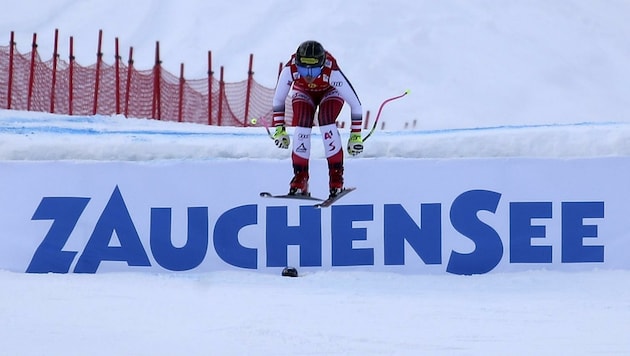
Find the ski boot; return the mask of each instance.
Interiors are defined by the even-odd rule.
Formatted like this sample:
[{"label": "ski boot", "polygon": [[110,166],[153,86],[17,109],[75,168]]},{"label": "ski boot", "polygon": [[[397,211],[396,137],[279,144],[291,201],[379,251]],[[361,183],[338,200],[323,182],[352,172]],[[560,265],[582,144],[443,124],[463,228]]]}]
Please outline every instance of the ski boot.
[{"label": "ski boot", "polygon": [[329,166],[329,185],[330,191],[329,198],[333,198],[337,196],[343,189],[343,185],[344,181],[343,176],[343,166],[338,164],[334,164]]},{"label": "ski boot", "polygon": [[308,178],[309,180],[308,168],[301,167],[297,168],[297,166],[294,170],[294,176],[290,183],[290,189],[288,195],[297,195],[310,196],[310,192],[308,190]]}]

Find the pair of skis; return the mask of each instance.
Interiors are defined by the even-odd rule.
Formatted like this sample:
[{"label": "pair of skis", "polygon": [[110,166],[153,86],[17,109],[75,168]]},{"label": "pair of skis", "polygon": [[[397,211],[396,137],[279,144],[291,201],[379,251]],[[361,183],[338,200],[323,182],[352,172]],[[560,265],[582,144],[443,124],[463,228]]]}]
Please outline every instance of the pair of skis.
[{"label": "pair of skis", "polygon": [[344,188],[340,193],[333,197],[330,197],[326,199],[322,199],[314,197],[307,195],[274,195],[268,192],[261,192],[259,196],[267,198],[292,199],[314,201],[318,202],[313,205],[316,208],[325,208],[330,206],[338,200],[349,193],[355,190],[356,188],[353,187],[349,188]]}]

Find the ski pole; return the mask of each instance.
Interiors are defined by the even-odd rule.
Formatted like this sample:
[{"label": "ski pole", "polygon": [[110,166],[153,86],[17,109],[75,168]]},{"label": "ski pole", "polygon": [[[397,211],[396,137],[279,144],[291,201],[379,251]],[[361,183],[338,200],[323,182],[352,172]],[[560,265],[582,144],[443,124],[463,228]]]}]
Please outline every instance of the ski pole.
[{"label": "ski pole", "polygon": [[257,121],[260,120],[268,135],[272,140],[273,138],[273,136],[270,131],[269,126],[265,117],[268,117],[268,115],[265,115],[259,119],[256,119],[255,117],[250,120],[250,122],[252,125],[256,125]]},{"label": "ski pole", "polygon": [[410,93],[410,89],[406,89],[404,93],[401,94],[387,99],[382,102],[377,113],[377,115],[371,129],[368,133],[363,139],[363,143],[364,142],[372,135],[376,128],[383,108],[386,104],[390,102],[401,98]]}]

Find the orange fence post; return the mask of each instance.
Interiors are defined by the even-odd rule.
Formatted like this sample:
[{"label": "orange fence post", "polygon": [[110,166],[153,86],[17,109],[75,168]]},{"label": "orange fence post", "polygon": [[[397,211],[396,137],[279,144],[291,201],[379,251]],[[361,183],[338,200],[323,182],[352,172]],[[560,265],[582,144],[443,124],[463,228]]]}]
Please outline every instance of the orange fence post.
[{"label": "orange fence post", "polygon": [[121,112],[120,105],[120,64],[119,45],[119,41],[117,37],[115,39],[115,107],[116,105],[115,111],[118,116]]},{"label": "orange fence post", "polygon": [[155,58],[155,63],[153,73],[153,92],[152,113],[152,117],[156,119],[161,120],[161,90],[160,86],[161,82],[161,65],[159,47],[159,41],[156,41]]},{"label": "orange fence post", "polygon": [[55,29],[54,42],[53,54],[52,65],[52,81],[51,86],[50,109],[50,113],[54,113],[55,107],[55,96],[56,78],[57,70],[58,48],[58,29]]},{"label": "orange fence post", "polygon": [[34,82],[35,70],[36,49],[37,48],[36,39],[38,34],[34,33],[33,36],[31,56],[30,71],[28,87],[27,106],[27,111],[30,111],[31,107],[32,98]]},{"label": "orange fence post", "polygon": [[179,89],[179,93],[178,100],[179,98],[178,109],[178,122],[182,122],[183,120],[183,106],[184,86],[185,82],[184,75],[184,63],[180,63],[180,70]]},{"label": "orange fence post", "polygon": [[248,126],[249,120],[249,111],[250,101],[251,89],[253,77],[253,54],[250,54],[249,60],[248,77],[246,90],[245,105],[245,109],[243,121],[243,125],[244,127]]},{"label": "orange fence post", "polygon": [[124,113],[125,117],[128,117],[129,113],[130,92],[131,88],[132,71],[133,67],[133,47],[130,47],[129,52],[128,66],[127,75],[126,89],[125,96],[125,108]]},{"label": "orange fence post", "polygon": [[221,127],[222,119],[222,115],[223,103],[225,87],[224,78],[224,68],[222,65],[220,68],[219,93],[219,96],[217,125]]},{"label": "orange fence post", "polygon": [[213,85],[213,81],[212,60],[212,56],[211,51],[208,51],[208,125],[212,125],[213,97],[212,93]]},{"label": "orange fence post", "polygon": [[10,42],[9,63],[8,84],[8,88],[7,93],[8,91],[7,100],[7,109],[11,109],[12,101],[12,89],[13,77],[14,55],[15,42],[14,39],[14,33],[15,32],[11,31],[10,38]]},{"label": "orange fence post", "polygon": [[93,110],[92,112],[95,116],[97,112],[98,102],[98,97],[100,82],[100,75],[102,60],[103,53],[102,52],[102,30],[99,30],[97,50],[97,60],[95,70],[95,80],[93,102]]},{"label": "orange fence post", "polygon": [[74,68],[74,64],[75,58],[73,52],[73,37],[70,37],[69,42],[69,81],[68,110],[68,114],[71,115],[73,114],[73,82]]}]

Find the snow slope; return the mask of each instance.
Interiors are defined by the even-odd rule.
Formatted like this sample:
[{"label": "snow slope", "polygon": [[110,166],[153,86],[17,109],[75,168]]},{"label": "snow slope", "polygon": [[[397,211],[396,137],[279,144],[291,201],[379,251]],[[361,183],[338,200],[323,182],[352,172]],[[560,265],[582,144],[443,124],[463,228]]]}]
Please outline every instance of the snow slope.
[{"label": "snow slope", "polygon": [[[244,158],[265,158],[288,159],[288,152],[275,147],[262,127],[239,128],[225,127],[213,127],[198,124],[167,122],[143,119],[129,119],[119,116],[72,117],[38,113],[0,111],[0,160],[119,160],[132,161],[178,159]],[[630,122],[585,122],[569,124],[512,125],[452,129],[385,131],[377,130],[366,143],[363,154],[355,159],[378,157],[408,158],[537,157],[597,157],[630,155]],[[313,129],[312,158],[324,159],[324,152],[318,127]],[[347,140],[349,133],[347,129],[341,131],[343,141]]]},{"label": "snow slope", "polygon": [[[25,355],[57,354],[72,355],[172,355],[243,354],[284,355],[309,354],[396,355],[509,354],[514,355],[601,354],[622,355],[629,353],[630,271],[592,271],[565,273],[540,270],[514,273],[492,273],[478,276],[420,275],[335,270],[308,274],[296,279],[246,271],[187,274],[110,273],[91,275],[37,275],[0,271],[0,336],[3,353]],[[262,128],[221,128],[115,117],[74,117],[3,111],[0,115],[0,160],[131,160],[149,164],[166,160],[251,159],[274,157],[285,161],[289,171],[288,151],[277,150]],[[487,155],[562,157],[577,156],[628,156],[628,124],[585,124],[581,125],[450,130],[435,132],[377,132],[368,143],[365,156],[395,157],[477,157]],[[417,143],[417,150],[400,148],[400,140]],[[322,160],[322,152],[316,152],[313,158]],[[380,170],[373,170],[374,179],[379,179]],[[552,144],[539,144],[550,139]]]}]

